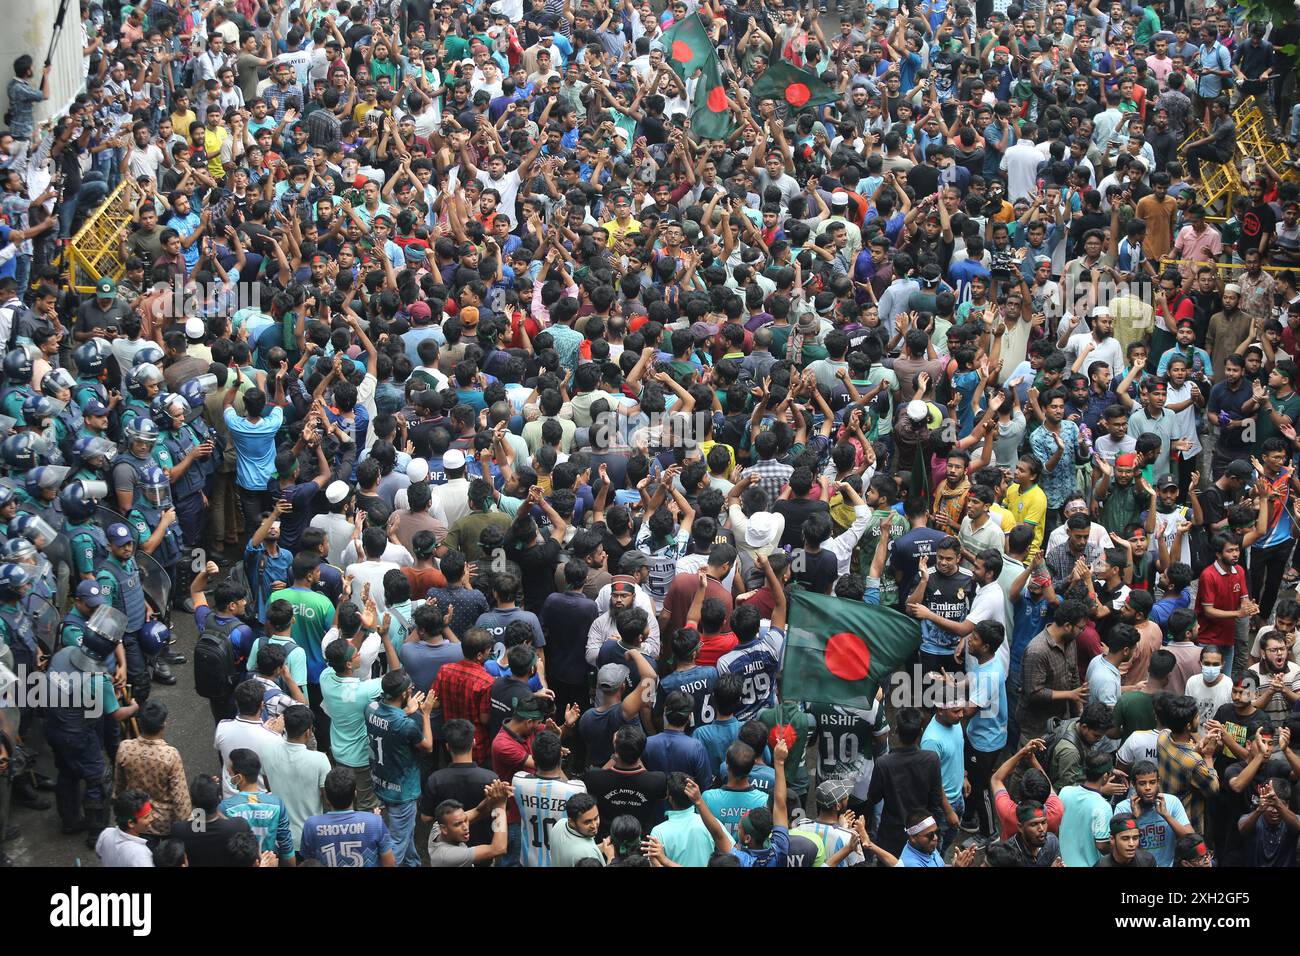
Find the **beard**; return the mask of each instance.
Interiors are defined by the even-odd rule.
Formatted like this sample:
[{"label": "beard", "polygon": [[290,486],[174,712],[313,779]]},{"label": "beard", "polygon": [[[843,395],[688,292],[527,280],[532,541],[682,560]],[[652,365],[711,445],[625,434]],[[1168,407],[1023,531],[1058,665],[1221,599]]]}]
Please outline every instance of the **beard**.
[{"label": "beard", "polygon": [[1099,328],[1094,330],[1094,336],[1100,341],[1104,341],[1110,338],[1114,333],[1110,330],[1104,330]]}]

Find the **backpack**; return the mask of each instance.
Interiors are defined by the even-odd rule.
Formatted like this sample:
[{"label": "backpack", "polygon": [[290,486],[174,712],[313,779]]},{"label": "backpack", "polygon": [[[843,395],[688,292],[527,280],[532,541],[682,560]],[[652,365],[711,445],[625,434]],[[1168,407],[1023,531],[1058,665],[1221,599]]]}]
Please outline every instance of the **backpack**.
[{"label": "backpack", "polygon": [[1066,718],[1054,717],[1049,719],[1043,738],[1046,748],[1042,756],[1040,763],[1050,778],[1053,758],[1055,750],[1062,741],[1068,739],[1080,748],[1081,757],[1086,755],[1086,748],[1082,746],[1075,731],[1078,719],[1074,717]]},{"label": "backpack", "polygon": [[209,614],[194,648],[194,669],[196,694],[211,700],[224,700],[229,696],[239,676],[236,655],[230,636],[241,623],[240,619],[234,618],[224,623],[217,623],[215,614]]}]

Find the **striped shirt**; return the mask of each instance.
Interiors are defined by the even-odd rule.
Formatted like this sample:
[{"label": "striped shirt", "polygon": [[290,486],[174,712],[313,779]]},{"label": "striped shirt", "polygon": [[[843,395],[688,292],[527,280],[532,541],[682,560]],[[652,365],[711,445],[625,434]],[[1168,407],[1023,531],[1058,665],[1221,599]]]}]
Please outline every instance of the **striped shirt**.
[{"label": "striped shirt", "polygon": [[584,782],[559,779],[545,779],[523,771],[513,774],[514,799],[521,819],[520,864],[526,867],[548,867],[552,865],[550,841],[551,828],[567,819],[566,806],[568,799],[576,794],[587,792]]}]

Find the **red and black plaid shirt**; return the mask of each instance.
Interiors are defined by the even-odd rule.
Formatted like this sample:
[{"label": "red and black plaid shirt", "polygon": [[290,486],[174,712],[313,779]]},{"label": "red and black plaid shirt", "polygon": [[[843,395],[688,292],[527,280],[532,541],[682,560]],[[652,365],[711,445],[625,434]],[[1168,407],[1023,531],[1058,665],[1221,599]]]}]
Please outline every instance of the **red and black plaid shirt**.
[{"label": "red and black plaid shirt", "polygon": [[490,710],[490,693],[494,680],[481,664],[466,659],[449,663],[440,668],[434,684],[443,714],[444,722],[457,719],[466,719],[475,725],[473,760],[482,765],[490,756],[491,743],[482,716]]}]

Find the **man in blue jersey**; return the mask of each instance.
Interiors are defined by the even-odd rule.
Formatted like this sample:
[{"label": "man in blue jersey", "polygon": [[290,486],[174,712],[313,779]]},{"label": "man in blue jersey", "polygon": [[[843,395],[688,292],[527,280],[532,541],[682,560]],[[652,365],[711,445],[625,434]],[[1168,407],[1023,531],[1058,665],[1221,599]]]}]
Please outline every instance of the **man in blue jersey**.
[{"label": "man in blue jersey", "polygon": [[[701,727],[713,721],[717,715],[712,698],[718,675],[717,668],[698,664],[696,659],[702,645],[699,632],[692,628],[681,628],[672,637],[672,658],[675,663],[675,671],[660,677],[658,698],[665,701],[672,692],[683,692],[692,698],[692,711],[688,719],[688,730]],[[699,781],[703,786],[708,781]]]},{"label": "man in blue jersey", "polygon": [[379,815],[355,810],[356,781],[354,772],[345,766],[337,766],[325,777],[325,799],[331,810],[307,819],[303,826],[300,856],[305,860],[315,860],[328,867],[395,867],[396,859],[388,829]]},{"label": "man in blue jersey", "polygon": [[399,866],[418,867],[420,862],[413,840],[421,783],[418,753],[430,753],[434,746],[429,714],[438,704],[437,695],[431,691],[427,694],[416,692],[409,675],[399,667],[385,674],[381,681],[381,699],[372,700],[365,706],[364,721],[370,748],[370,766],[375,792],[385,809]]},{"label": "man in blue jersey", "polygon": [[738,840],[733,840],[727,828],[714,815],[693,781],[687,783],[687,793],[713,837],[716,853],[735,856],[742,867],[786,867],[789,848],[787,793],[784,766],[789,751],[785,740],[781,737],[773,748],[776,781],[771,811],[764,806],[753,808],[740,819]]},{"label": "man in blue jersey", "polygon": [[734,716],[742,722],[756,717],[763,709],[775,706],[777,681],[781,666],[785,636],[784,628],[787,609],[786,597],[781,583],[764,556],[759,555],[755,562],[764,572],[774,603],[769,627],[762,629],[759,610],[752,604],[739,605],[731,614],[731,627],[739,642],[737,646],[719,659],[717,665],[718,674],[734,674],[743,678],[741,706]]}]

